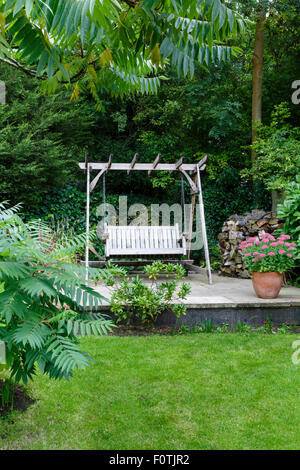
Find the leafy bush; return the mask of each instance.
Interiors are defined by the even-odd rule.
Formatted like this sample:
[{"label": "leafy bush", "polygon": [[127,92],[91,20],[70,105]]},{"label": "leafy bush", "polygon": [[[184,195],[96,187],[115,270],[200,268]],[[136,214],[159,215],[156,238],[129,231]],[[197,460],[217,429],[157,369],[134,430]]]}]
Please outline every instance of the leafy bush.
[{"label": "leafy bush", "polygon": [[80,329],[82,334],[93,335],[105,334],[112,329],[112,322],[100,316],[96,318],[90,313],[86,313],[86,307],[97,307],[103,298],[84,282],[85,269],[68,262],[73,253],[85,243],[85,236],[80,236],[71,242],[53,244],[53,240],[49,237],[49,231],[39,224],[24,224],[17,214],[19,207],[8,209],[1,203],[0,208],[0,283],[3,283],[3,291],[0,295],[0,340],[6,344],[6,364],[16,382],[22,381],[25,383],[35,375],[38,367],[42,373],[48,374],[51,379],[70,378],[74,369],[83,368],[90,364],[91,358],[79,349],[76,335]]},{"label": "leafy bush", "polygon": [[204,333],[212,333],[216,331],[217,329],[217,324],[211,320],[210,319],[204,320],[206,321],[201,322],[200,327],[200,331]]},{"label": "leafy bush", "polygon": [[238,333],[250,333],[251,331],[251,327],[252,326],[248,325],[247,321],[243,320],[245,321],[240,321],[233,325],[233,331],[237,332]]},{"label": "leafy bush", "polygon": [[252,146],[256,153],[256,157],[251,169],[242,171],[242,175],[247,176],[251,176],[256,180],[262,180],[268,190],[284,190],[289,183],[293,181],[300,168],[300,137],[299,128],[293,128],[284,121],[290,117],[290,113],[285,103],[276,106],[272,114],[272,121],[269,127],[261,125],[257,127],[258,136]]},{"label": "leafy bush", "polygon": [[42,205],[45,191],[57,188],[66,183],[75,176],[81,176],[77,163],[79,159],[83,159],[84,152],[87,142],[92,146],[94,142],[93,132],[97,119],[97,114],[93,105],[86,99],[71,104],[67,90],[61,86],[56,93],[50,96],[45,96],[41,90],[39,80],[27,76],[0,62],[0,78],[5,81],[7,93],[7,103],[0,106],[0,164],[1,170],[0,193],[0,200],[8,198],[13,203],[20,200],[27,206]]},{"label": "leafy bush", "polygon": [[300,255],[300,226],[299,222],[300,218],[300,175],[296,175],[296,181],[290,183],[287,187],[285,193],[285,198],[282,204],[278,205],[277,212],[278,210],[278,216],[285,219],[285,223],[282,229],[282,233],[289,233],[294,241],[295,239],[298,249],[298,260]]},{"label": "leafy bush", "polygon": [[[165,264],[157,260],[144,268],[150,282],[145,283],[137,276],[131,278],[125,268],[108,265],[106,270],[102,273],[106,286],[113,288],[111,298],[111,310],[116,316],[118,322],[125,321],[129,324],[136,321],[140,321],[144,324],[154,323],[157,318],[166,310],[172,310],[178,317],[186,312],[186,307],[182,302],[189,293],[191,288],[189,284],[184,282],[178,286],[178,282],[183,279],[185,273],[184,269],[181,265],[169,264]],[[176,279],[165,282],[158,282],[158,275],[165,274],[167,278],[174,274]]]},{"label": "leafy bush", "polygon": [[295,254],[296,261],[296,265],[295,270],[291,274],[291,278],[298,286],[300,283],[300,215],[300,175],[296,175],[296,180],[288,185],[285,192],[285,198],[282,204],[278,205],[277,210],[279,216],[285,219],[284,225],[282,229],[282,233],[290,233],[293,240],[295,240],[297,247],[296,256]]}]

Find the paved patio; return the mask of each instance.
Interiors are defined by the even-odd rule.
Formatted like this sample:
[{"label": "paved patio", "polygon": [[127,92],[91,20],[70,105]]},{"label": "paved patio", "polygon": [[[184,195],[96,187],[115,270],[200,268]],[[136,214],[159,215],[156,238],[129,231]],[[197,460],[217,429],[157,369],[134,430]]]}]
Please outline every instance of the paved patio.
[{"label": "paved patio", "polygon": [[[257,297],[253,289],[251,280],[247,279],[240,279],[213,275],[213,284],[209,286],[205,274],[194,274],[190,273],[186,281],[191,284],[191,292],[185,302],[189,309],[222,308],[243,308],[247,307],[256,308],[272,307],[276,308],[283,307],[300,307],[300,288],[287,286],[282,288],[278,298],[274,299],[261,299]],[[110,299],[110,292],[102,283],[97,285],[94,289],[106,297]],[[105,301],[104,305],[109,309],[109,304]],[[148,282],[146,278],[144,282]]]}]

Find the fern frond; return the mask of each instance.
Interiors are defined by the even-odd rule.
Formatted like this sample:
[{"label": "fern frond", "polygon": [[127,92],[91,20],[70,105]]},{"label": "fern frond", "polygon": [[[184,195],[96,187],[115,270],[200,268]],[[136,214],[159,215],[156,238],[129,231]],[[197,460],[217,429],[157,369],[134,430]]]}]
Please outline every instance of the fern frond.
[{"label": "fern frond", "polygon": [[54,370],[66,377],[70,376],[72,370],[79,368],[84,368],[90,364],[92,360],[89,355],[79,350],[73,342],[66,338],[59,335],[55,335],[49,345],[46,352],[51,354],[52,357]]},{"label": "fern frond", "polygon": [[16,288],[17,286],[10,285],[10,288],[1,293],[0,294],[0,318],[5,318],[6,324],[8,325],[12,318],[15,314],[20,320],[24,319],[27,309],[27,305],[24,301],[24,297],[20,294]]},{"label": "fern frond", "polygon": [[70,254],[85,242],[85,236],[80,236],[74,241],[60,238],[57,245],[52,241],[53,234],[45,225],[31,223],[27,225],[17,220],[15,209],[9,212],[3,203],[0,208],[0,219],[3,223],[0,241],[0,272],[1,288],[5,289],[0,294],[0,337],[7,345],[7,363],[11,371],[11,375],[17,382],[21,380],[25,383],[34,376],[37,367],[52,378],[69,378],[75,368],[88,366],[92,359],[78,349],[75,335],[78,329],[83,335],[98,335],[107,334],[113,326],[112,321],[101,316],[95,317],[84,312],[97,308],[105,298],[85,283],[85,267],[73,265],[70,260],[60,259]]},{"label": "fern frond", "polygon": [[44,324],[39,321],[30,320],[26,320],[20,324],[12,335],[13,340],[18,344],[21,343],[24,347],[28,343],[32,349],[40,349],[44,345],[49,334],[49,328]]},{"label": "fern frond", "polygon": [[7,261],[0,261],[0,279],[4,279],[8,277],[12,279],[21,279],[29,275],[30,273],[30,269],[26,266],[25,266],[18,262],[9,260]]}]

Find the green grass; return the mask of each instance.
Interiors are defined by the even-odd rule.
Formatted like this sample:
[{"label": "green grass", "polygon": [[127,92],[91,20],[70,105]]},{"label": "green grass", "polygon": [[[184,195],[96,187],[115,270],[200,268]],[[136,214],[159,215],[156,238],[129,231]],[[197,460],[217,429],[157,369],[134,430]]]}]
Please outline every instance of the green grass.
[{"label": "green grass", "polygon": [[70,383],[52,381],[39,375],[29,387],[29,392],[37,401],[23,413],[16,411],[0,423],[0,449],[215,449],[298,449],[300,445],[300,393],[300,367],[291,363],[292,343],[297,337],[290,335],[246,335],[232,334],[224,335],[201,334],[181,336],[114,337],[82,339],[82,347],[96,359],[95,365],[83,371],[77,371]]}]

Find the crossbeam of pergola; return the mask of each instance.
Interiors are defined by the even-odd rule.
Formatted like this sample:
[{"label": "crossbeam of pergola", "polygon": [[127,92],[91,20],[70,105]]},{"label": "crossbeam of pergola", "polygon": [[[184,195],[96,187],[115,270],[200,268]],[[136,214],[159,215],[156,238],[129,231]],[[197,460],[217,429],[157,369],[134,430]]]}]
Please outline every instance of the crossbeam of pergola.
[{"label": "crossbeam of pergola", "polygon": [[[88,163],[90,170],[121,171],[131,171],[135,170],[144,171],[166,171],[173,172],[179,169],[195,173],[199,165],[195,164],[182,164],[177,167],[176,164],[168,164],[158,163],[155,167],[153,163],[135,163],[132,167],[132,163],[112,163],[108,169],[107,167],[107,163],[100,163],[92,162]],[[85,170],[86,168],[86,163],[79,163],[80,169]],[[200,164],[204,159],[199,162]]]},{"label": "crossbeam of pergola", "polygon": [[[171,173],[176,172],[185,177],[191,188],[191,192],[193,196],[193,201],[191,215],[192,220],[195,203],[195,197],[198,193],[202,233],[205,255],[207,275],[210,284],[212,284],[212,280],[208,245],[203,202],[200,173],[205,169],[208,156],[207,155],[200,161],[196,163],[184,163],[184,158],[182,157],[175,163],[160,163],[161,156],[159,153],[153,163],[137,163],[138,154],[135,155],[130,163],[112,163],[112,155],[110,155],[108,162],[89,162],[86,154],[85,162],[78,163],[81,170],[86,170],[87,179],[86,228],[86,266],[88,269],[89,263],[89,224],[90,202],[90,194],[97,184],[101,176],[103,176],[109,171],[126,171],[128,175],[132,171],[147,171],[149,176],[153,171],[167,171]],[[99,171],[92,181],[90,182],[91,171]],[[190,232],[192,231],[192,225],[190,222]],[[191,232],[189,234],[189,240],[191,237]]]}]

